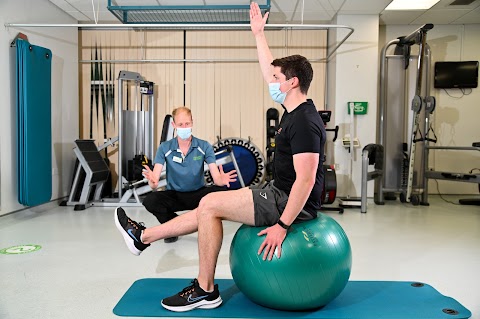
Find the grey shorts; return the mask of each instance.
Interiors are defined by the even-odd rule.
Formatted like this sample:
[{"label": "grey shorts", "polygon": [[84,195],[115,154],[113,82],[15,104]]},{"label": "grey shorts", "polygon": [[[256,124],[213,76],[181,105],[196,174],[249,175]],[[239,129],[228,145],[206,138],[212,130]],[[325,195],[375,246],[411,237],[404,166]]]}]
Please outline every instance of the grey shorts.
[{"label": "grey shorts", "polygon": [[[252,194],[253,194],[254,210],[255,226],[271,226],[277,223],[285,208],[288,200],[288,195],[283,191],[274,186],[272,181],[261,189],[257,188],[251,188]],[[311,214],[304,210],[302,210],[296,218],[295,222],[309,220],[313,218]]]}]

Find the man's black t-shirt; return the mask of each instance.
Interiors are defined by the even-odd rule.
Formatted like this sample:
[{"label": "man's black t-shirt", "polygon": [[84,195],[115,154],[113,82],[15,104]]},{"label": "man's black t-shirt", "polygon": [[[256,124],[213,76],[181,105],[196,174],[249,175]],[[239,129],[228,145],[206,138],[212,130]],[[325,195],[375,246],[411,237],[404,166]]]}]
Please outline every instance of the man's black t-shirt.
[{"label": "man's black t-shirt", "polygon": [[321,208],[321,198],[323,187],[324,175],[323,171],[324,153],[324,147],[326,138],[326,134],[323,122],[312,100],[309,99],[289,113],[286,110],[282,116],[275,138],[274,171],[274,186],[290,194],[291,189],[296,178],[293,162],[293,155],[301,153],[318,153],[320,156],[316,176],[315,184],[303,209],[315,217],[317,215],[316,211]]}]

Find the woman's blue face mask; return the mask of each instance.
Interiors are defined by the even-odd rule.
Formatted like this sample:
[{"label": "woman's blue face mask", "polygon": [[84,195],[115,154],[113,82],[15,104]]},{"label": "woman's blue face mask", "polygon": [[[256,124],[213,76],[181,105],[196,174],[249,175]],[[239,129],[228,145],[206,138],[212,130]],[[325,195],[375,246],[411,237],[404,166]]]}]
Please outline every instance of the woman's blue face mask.
[{"label": "woman's blue face mask", "polygon": [[271,97],[274,101],[278,103],[283,104],[286,98],[287,94],[290,90],[289,90],[285,92],[281,92],[280,87],[282,84],[287,82],[291,80],[290,79],[281,83],[269,83],[269,92]]}]

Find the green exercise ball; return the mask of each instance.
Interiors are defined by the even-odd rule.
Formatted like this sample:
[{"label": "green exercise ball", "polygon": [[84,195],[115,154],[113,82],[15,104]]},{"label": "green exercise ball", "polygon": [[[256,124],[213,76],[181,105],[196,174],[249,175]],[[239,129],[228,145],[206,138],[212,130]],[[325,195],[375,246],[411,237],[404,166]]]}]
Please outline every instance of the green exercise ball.
[{"label": "green exercise ball", "polygon": [[232,241],[230,249],[230,265],[232,276],[239,290],[255,303],[270,308],[282,310],[307,310],[322,307],[339,295],[345,287],[350,276],[352,259],[350,243],[342,227],[333,219],[326,215],[320,213],[316,219],[292,225],[282,245],[282,254],[280,259],[275,255],[271,261],[263,260],[263,254],[257,255],[258,250],[265,237],[256,235],[266,227],[253,227],[242,225],[237,231]]}]

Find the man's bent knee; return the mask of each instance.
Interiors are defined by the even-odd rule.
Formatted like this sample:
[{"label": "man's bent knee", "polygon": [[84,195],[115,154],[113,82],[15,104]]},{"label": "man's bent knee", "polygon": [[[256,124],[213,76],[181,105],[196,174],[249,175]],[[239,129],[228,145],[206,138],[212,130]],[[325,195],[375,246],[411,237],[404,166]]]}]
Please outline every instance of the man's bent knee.
[{"label": "man's bent knee", "polygon": [[204,196],[200,201],[197,211],[197,217],[210,216],[214,216],[219,217],[215,214],[219,211],[214,208],[218,207],[218,204],[221,199],[222,195],[222,192],[216,192],[214,193],[210,193]]}]

